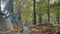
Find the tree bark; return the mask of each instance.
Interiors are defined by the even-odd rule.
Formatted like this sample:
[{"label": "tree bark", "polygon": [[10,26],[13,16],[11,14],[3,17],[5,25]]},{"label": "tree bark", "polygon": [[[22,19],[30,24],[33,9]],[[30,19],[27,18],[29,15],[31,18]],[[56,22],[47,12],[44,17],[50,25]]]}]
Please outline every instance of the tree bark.
[{"label": "tree bark", "polygon": [[47,6],[48,18],[48,23],[50,23],[50,12],[49,7],[50,9],[49,1],[51,0],[47,0]]},{"label": "tree bark", "polygon": [[57,12],[58,16],[57,14],[58,24],[60,24],[59,21],[59,9]]},{"label": "tree bark", "polygon": [[39,23],[42,23],[42,16],[43,15],[39,16]]},{"label": "tree bark", "polygon": [[33,13],[33,25],[37,24],[36,23],[36,9],[35,11],[36,7],[35,9],[36,0],[33,0],[33,7],[34,5],[33,10],[34,8]]}]

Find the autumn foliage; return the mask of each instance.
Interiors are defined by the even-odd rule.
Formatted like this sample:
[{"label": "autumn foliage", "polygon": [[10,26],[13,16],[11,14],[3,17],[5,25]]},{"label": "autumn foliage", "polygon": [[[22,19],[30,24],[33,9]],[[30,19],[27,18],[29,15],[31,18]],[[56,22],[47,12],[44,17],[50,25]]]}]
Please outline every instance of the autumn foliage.
[{"label": "autumn foliage", "polygon": [[48,23],[42,23],[37,25],[31,26],[30,25],[29,30],[37,34],[60,34],[60,27],[58,26],[53,26],[52,24]]}]

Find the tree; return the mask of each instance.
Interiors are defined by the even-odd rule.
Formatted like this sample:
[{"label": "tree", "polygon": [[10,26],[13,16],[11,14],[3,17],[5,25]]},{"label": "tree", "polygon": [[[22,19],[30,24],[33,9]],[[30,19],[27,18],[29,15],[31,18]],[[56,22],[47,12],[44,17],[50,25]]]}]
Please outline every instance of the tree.
[{"label": "tree", "polygon": [[[19,18],[20,20],[19,20],[21,24],[20,25],[22,24],[23,18],[24,16],[23,16],[23,13],[25,14],[24,12],[25,12],[26,6],[31,2],[29,0],[14,0],[14,3],[15,5],[14,6],[15,8],[14,8],[14,13],[19,15]],[[23,16],[23,17],[22,17]]]},{"label": "tree", "polygon": [[48,23],[50,23],[50,6],[49,1],[51,0],[47,0],[47,6],[48,18]]},{"label": "tree", "polygon": [[45,14],[47,14],[47,13],[46,9],[47,10],[46,6],[47,6],[45,1],[40,1],[36,3],[37,7],[36,5],[37,9],[36,7],[36,12],[38,16],[39,23],[42,23],[46,17],[45,18]]},{"label": "tree", "polygon": [[35,9],[36,5],[36,0],[33,0],[33,23],[35,26],[36,22],[36,7]]},{"label": "tree", "polygon": [[58,17],[57,16],[58,19],[58,24],[60,24],[59,19],[59,10],[57,11]]},{"label": "tree", "polygon": [[[55,13],[55,18],[54,18],[56,23],[60,24],[59,23],[59,20],[60,16],[59,18],[60,14],[59,15],[60,4],[59,6],[60,2],[56,3],[52,4],[54,5],[50,5],[50,10],[53,10],[50,12]],[[53,15],[53,17],[54,17],[54,16]]]}]

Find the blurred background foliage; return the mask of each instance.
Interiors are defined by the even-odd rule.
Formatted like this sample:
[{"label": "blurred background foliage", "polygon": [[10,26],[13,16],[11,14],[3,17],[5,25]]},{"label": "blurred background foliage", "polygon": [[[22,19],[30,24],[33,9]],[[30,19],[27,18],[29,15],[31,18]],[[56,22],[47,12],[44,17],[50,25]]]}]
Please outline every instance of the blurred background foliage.
[{"label": "blurred background foliage", "polygon": [[[13,8],[15,16],[17,13],[20,17],[20,19],[22,23],[22,24],[26,25],[24,24],[28,25],[27,24],[29,25],[33,23],[33,0],[14,0],[13,5],[14,3]],[[49,21],[48,20],[47,7],[47,1],[45,0],[36,0],[36,18],[37,22],[36,23],[38,24],[40,20],[42,20],[42,23]],[[50,23],[57,24],[59,23],[57,23],[58,19],[57,21],[58,17],[58,10],[59,12],[60,13],[60,0],[55,0],[55,2],[51,3],[50,6]],[[59,19],[60,19],[60,14],[59,15]],[[52,2],[52,0],[49,1]],[[41,19],[40,19],[40,18],[41,18]],[[59,20],[59,21],[60,21],[60,20]]]}]

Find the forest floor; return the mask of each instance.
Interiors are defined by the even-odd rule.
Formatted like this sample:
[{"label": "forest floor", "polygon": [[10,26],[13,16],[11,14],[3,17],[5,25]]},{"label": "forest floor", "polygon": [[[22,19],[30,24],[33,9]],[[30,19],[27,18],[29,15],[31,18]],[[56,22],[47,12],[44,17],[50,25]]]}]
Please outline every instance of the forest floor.
[{"label": "forest floor", "polygon": [[21,28],[17,28],[13,31],[9,32],[1,32],[0,30],[0,34],[60,34],[60,26],[49,24],[51,23],[43,23],[41,24],[36,25],[32,26],[25,27],[27,26],[25,26]]},{"label": "forest floor", "polygon": [[36,34],[60,34],[60,24],[53,24],[55,25],[48,23],[43,23],[36,25],[28,27],[30,28],[28,29]]}]

